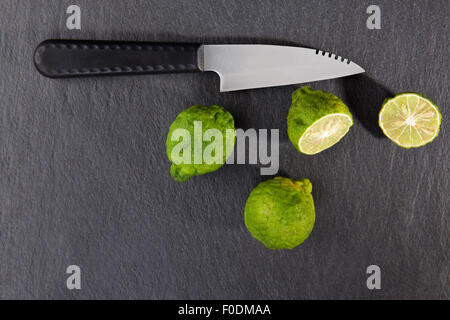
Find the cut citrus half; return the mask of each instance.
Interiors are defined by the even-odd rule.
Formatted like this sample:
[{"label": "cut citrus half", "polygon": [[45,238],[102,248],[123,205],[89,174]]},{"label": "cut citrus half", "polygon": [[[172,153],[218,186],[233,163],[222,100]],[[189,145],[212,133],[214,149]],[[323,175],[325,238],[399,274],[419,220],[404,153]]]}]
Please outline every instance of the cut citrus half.
[{"label": "cut citrus half", "polygon": [[334,145],[342,139],[346,135],[353,123],[352,118],[345,114],[336,113],[328,115],[318,120],[307,129],[301,137],[298,143],[299,149],[302,153],[310,155],[316,154]]},{"label": "cut citrus half", "polygon": [[289,139],[298,151],[304,154],[313,155],[321,152],[331,147],[341,140],[346,135],[353,123],[353,118],[347,106],[337,97],[331,93],[318,90],[313,90],[308,87],[304,87],[295,91],[292,96],[292,101],[287,120],[287,126]]},{"label": "cut citrus half", "polygon": [[415,93],[404,93],[385,101],[379,115],[379,124],[381,129],[388,138],[398,145],[404,148],[415,148],[423,146],[434,140],[438,135],[441,122],[441,115],[438,108],[430,100],[423,96]]}]

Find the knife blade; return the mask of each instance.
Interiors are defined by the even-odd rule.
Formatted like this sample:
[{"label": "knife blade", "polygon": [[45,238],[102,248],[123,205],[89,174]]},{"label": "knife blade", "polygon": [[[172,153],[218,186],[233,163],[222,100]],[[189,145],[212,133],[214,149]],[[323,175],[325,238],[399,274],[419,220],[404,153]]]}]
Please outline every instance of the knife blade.
[{"label": "knife blade", "polygon": [[147,74],[198,72],[216,72],[220,79],[220,91],[224,92],[304,83],[348,76],[365,72],[362,68],[355,63],[336,55],[323,51],[300,47],[267,45],[209,45],[178,43],[132,42],[118,41],[55,40],[54,40],[46,40],[38,45],[34,54],[34,63],[37,69],[42,75],[52,78],[59,78],[91,76]]},{"label": "knife blade", "polygon": [[204,71],[214,71],[220,76],[220,88],[221,92],[278,86],[303,83],[343,77],[365,72],[360,66],[348,60],[327,52],[307,48],[269,45],[202,45],[199,51],[199,68]]}]

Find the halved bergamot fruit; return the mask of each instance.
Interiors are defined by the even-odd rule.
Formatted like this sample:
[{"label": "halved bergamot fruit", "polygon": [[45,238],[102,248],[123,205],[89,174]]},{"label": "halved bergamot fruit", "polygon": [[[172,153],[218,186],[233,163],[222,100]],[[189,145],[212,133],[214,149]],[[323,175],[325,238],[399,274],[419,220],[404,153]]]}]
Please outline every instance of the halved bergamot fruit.
[{"label": "halved bergamot fruit", "polygon": [[441,122],[441,115],[437,106],[427,98],[417,93],[403,93],[391,99],[387,99],[384,103],[379,115],[379,125],[386,136],[395,143],[400,146],[407,149],[420,147],[425,145],[434,140],[438,135]]},{"label": "halved bergamot fruit", "polygon": [[288,135],[290,140],[299,152],[309,155],[313,155],[331,147],[343,138],[353,124],[353,118],[347,106],[337,97],[330,93],[322,91],[315,91],[308,87],[303,87],[294,92],[292,99],[292,103],[287,120],[288,130]]}]

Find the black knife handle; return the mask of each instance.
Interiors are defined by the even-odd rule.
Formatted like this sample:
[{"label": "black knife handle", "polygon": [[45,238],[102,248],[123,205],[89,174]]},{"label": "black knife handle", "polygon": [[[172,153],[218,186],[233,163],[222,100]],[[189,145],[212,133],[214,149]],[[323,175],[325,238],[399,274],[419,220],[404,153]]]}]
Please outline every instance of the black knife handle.
[{"label": "black knife handle", "polygon": [[52,78],[60,78],[86,76],[146,74],[199,72],[197,52],[201,44],[171,43],[137,42],[111,41],[58,40],[46,40],[38,45],[34,54],[34,62],[37,69],[42,75]]}]

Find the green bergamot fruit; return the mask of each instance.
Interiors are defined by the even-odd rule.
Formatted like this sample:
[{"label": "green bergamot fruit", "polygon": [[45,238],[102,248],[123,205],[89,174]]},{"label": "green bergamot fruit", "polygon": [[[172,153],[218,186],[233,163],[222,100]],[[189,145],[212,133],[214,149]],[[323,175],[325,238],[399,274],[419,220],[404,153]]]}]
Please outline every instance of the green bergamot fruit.
[{"label": "green bergamot fruit", "polygon": [[304,179],[295,182],[286,178],[279,177],[260,183],[251,193],[247,201],[245,208],[245,225],[252,235],[270,249],[292,249],[304,242],[312,232],[315,220],[315,211],[312,194],[312,185],[308,179]]},{"label": "green bergamot fruit", "polygon": [[186,182],[192,177],[216,171],[224,165],[227,159],[231,154],[234,148],[236,131],[235,129],[233,116],[225,109],[217,105],[209,106],[205,106],[195,105],[180,113],[170,127],[166,142],[166,150],[168,158],[172,162],[170,173],[173,179],[178,182]]},{"label": "green bergamot fruit", "polygon": [[379,124],[381,129],[388,138],[401,147],[408,149],[421,147],[433,141],[438,136],[442,117],[438,108],[433,102],[424,96],[416,93],[404,93],[398,95],[391,99],[386,99],[380,112],[379,117]]},{"label": "green bergamot fruit", "polygon": [[299,152],[309,155],[316,154],[331,147],[344,137],[353,124],[353,118],[348,108],[339,98],[332,94],[322,91],[317,91],[307,87],[303,87],[294,92],[292,98],[292,103],[287,120],[288,134],[290,140]]}]

